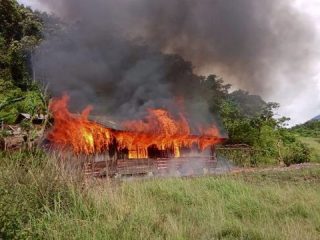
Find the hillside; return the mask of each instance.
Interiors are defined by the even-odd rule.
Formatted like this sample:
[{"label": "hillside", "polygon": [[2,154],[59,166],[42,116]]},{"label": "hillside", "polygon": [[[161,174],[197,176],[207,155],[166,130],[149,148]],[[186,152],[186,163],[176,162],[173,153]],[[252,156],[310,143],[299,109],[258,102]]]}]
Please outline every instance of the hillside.
[{"label": "hillside", "polygon": [[318,121],[319,120],[320,122],[320,115],[319,115],[315,117],[311,120],[317,120]]},{"label": "hillside", "polygon": [[293,127],[292,130],[296,133],[300,134],[301,136],[308,137],[320,137],[320,121],[309,121],[307,122]]}]

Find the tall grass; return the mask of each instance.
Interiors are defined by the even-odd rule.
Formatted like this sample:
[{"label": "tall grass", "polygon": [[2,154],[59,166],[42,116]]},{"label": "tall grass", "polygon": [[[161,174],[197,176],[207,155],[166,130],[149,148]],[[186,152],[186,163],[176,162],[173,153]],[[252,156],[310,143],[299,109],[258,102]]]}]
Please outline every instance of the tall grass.
[{"label": "tall grass", "polygon": [[170,239],[319,239],[320,233],[320,169],[313,169],[280,173],[264,173],[194,178],[176,178],[126,181],[120,182],[97,179],[84,182],[79,178],[71,178],[71,175],[60,170],[54,160],[41,153],[29,154],[21,153],[1,155],[0,164],[0,236],[5,239]]}]

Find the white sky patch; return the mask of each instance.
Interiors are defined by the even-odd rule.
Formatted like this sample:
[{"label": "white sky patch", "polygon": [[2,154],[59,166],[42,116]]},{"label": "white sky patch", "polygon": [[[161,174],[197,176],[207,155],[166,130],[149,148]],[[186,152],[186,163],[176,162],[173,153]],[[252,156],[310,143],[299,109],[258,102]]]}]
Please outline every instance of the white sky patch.
[{"label": "white sky patch", "polygon": [[[314,74],[310,76],[305,76],[305,86],[301,89],[299,94],[294,98],[288,101],[288,99],[282,98],[280,96],[276,97],[278,99],[282,106],[279,112],[282,115],[288,116],[292,119],[291,124],[296,124],[301,123],[307,121],[316,116],[320,114],[320,58],[319,61],[316,65],[314,69]],[[318,30],[319,42],[320,47],[320,0],[296,0],[294,5],[298,10],[303,12],[310,16],[312,21],[316,26]],[[285,95],[285,90],[280,92]]]},{"label": "white sky patch", "polygon": [[[278,102],[282,105],[279,111],[279,115],[290,117],[292,119],[290,124],[292,125],[304,122],[320,114],[320,58],[318,63],[315,67],[312,75],[308,75],[304,76],[306,84],[297,92],[293,86],[287,85],[286,81],[281,82],[279,85],[279,91],[276,92],[266,100],[271,101]],[[292,5],[298,9],[298,10],[310,16],[311,22],[316,25],[319,33],[319,50],[320,48],[320,0],[295,0]],[[41,0],[18,0],[18,2],[37,10],[48,11],[41,2]],[[279,79],[285,79],[287,76],[280,76]]]},{"label": "white sky patch", "polygon": [[38,10],[45,11],[49,11],[42,3],[41,5],[41,0],[18,0],[19,3],[32,8]]}]

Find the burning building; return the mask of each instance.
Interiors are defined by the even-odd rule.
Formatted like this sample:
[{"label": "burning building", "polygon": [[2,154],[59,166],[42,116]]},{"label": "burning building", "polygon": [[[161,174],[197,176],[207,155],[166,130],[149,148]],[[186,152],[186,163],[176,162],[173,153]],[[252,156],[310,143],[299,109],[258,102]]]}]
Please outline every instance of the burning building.
[{"label": "burning building", "polygon": [[177,171],[181,174],[191,174],[208,169],[213,168],[216,161],[215,152],[215,145],[219,143],[223,140],[220,136],[218,129],[214,126],[210,127],[206,127],[198,126],[193,130],[184,114],[180,113],[174,116],[164,109],[148,109],[148,115],[142,120],[135,120],[125,121],[118,125],[109,121],[103,123],[91,120],[89,115],[92,108],[88,107],[80,114],[73,114],[68,111],[68,97],[65,96],[60,99],[55,99],[50,106],[54,119],[54,125],[47,138],[53,148],[70,152],[76,156],[85,156],[90,160],[86,162],[87,171],[91,173],[112,175],[117,174],[142,174],[152,172],[155,174],[162,173],[166,173],[173,170]]}]

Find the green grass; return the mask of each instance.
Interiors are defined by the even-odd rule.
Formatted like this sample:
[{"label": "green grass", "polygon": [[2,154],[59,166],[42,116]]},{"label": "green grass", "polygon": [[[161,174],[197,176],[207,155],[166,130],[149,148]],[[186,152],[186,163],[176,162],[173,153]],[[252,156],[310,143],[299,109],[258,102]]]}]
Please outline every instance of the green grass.
[{"label": "green grass", "polygon": [[59,170],[52,159],[47,159],[45,155],[20,153],[0,156],[0,234],[6,239],[151,239],[320,239],[320,168],[296,170],[285,172],[251,173],[210,177],[190,178],[175,178],[118,182],[103,180],[96,180],[83,184],[79,178],[70,179],[70,175]]},{"label": "green grass", "polygon": [[319,138],[313,137],[305,137],[299,136],[298,139],[303,143],[307,145],[311,150],[311,161],[314,162],[319,162],[320,164],[320,136]]}]

